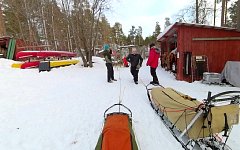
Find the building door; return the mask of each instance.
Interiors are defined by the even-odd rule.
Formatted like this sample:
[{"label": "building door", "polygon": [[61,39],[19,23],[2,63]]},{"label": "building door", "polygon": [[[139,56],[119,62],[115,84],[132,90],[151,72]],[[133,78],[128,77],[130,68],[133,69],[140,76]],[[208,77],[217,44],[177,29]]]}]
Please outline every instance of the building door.
[{"label": "building door", "polygon": [[202,80],[203,74],[204,72],[208,72],[208,61],[207,56],[201,55],[197,56],[193,56],[192,59],[192,82],[196,80]]},{"label": "building door", "polygon": [[192,57],[192,52],[184,52],[184,75],[191,75],[192,70],[191,66],[192,66],[191,62],[193,61],[191,61]]}]

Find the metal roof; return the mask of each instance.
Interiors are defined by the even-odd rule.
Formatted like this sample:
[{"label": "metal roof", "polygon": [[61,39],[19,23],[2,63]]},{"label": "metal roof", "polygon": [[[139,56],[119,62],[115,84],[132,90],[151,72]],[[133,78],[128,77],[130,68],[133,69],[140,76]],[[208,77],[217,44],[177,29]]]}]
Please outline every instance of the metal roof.
[{"label": "metal roof", "polygon": [[176,32],[177,26],[187,26],[191,27],[206,28],[218,29],[223,30],[233,31],[240,32],[240,31],[239,31],[236,29],[235,28],[223,27],[214,26],[201,24],[189,23],[176,22],[167,28],[161,33],[157,36],[157,41],[161,41],[165,39],[165,35],[166,36],[173,33],[175,30]]}]

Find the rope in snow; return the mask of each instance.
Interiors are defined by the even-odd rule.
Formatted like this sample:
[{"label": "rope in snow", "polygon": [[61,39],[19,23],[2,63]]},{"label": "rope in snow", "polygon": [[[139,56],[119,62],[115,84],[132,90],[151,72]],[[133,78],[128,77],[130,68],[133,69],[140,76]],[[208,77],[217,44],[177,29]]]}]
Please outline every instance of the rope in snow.
[{"label": "rope in snow", "polygon": [[[140,81],[146,89],[149,85],[152,85],[150,83],[146,85],[140,77],[139,76]],[[165,88],[163,85],[159,84],[158,86],[161,86],[159,87]]]},{"label": "rope in snow", "polygon": [[148,85],[147,86],[139,76],[140,81],[143,85],[143,86],[147,87]]},{"label": "rope in snow", "polygon": [[120,87],[119,91],[120,89],[119,94],[119,104],[121,104],[123,99],[125,88],[125,86],[123,90],[122,89],[122,83],[121,76],[121,72],[118,66],[116,67],[119,69],[117,69],[119,72],[119,77]]}]

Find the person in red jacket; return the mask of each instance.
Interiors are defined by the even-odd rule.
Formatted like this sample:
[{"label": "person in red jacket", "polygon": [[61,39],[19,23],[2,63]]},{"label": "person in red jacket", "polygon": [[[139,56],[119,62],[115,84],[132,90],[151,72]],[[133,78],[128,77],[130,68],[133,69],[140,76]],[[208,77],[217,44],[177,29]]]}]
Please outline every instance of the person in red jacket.
[{"label": "person in red jacket", "polygon": [[124,67],[130,67],[128,65],[128,61],[127,60],[125,55],[123,59],[122,58]]},{"label": "person in red jacket", "polygon": [[150,49],[149,56],[147,62],[147,64],[145,65],[150,66],[150,72],[153,78],[153,81],[150,82],[150,84],[157,85],[159,85],[158,76],[157,78],[156,71],[157,66],[158,68],[158,63],[160,55],[160,50],[156,48],[154,43],[150,44]]}]

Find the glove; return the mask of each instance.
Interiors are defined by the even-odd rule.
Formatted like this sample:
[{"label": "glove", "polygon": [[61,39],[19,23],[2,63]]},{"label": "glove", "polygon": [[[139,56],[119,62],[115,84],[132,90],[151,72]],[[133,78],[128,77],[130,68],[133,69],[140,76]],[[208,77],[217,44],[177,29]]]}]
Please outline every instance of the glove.
[{"label": "glove", "polygon": [[139,64],[136,66],[136,70],[139,70],[141,66]]}]

